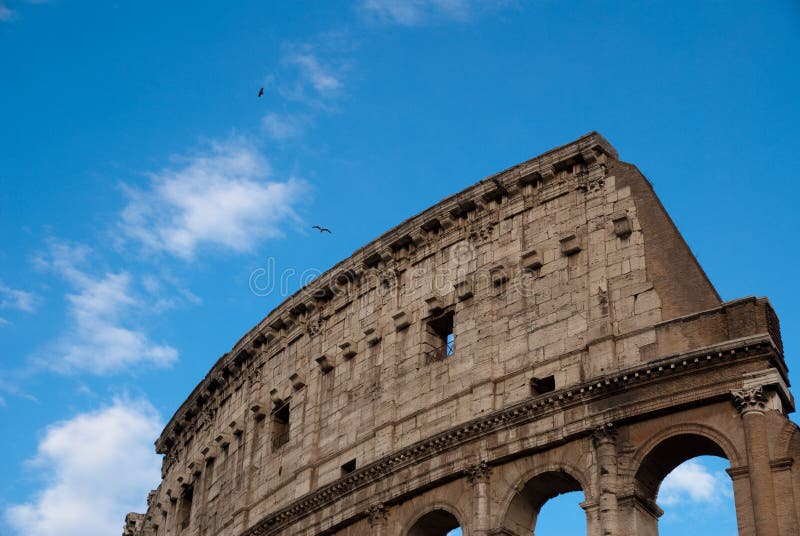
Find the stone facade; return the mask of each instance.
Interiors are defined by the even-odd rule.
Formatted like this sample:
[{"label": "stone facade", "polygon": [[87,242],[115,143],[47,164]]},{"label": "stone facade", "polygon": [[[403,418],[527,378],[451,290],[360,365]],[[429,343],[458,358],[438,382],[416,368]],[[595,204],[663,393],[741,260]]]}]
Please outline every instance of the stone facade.
[{"label": "stone facade", "polygon": [[796,535],[800,510],[800,431],[785,415],[793,410],[777,317],[765,297],[722,302],[644,177],[595,132],[482,181],[418,214],[359,250],[280,305],[223,355],[175,414],[155,444],[164,458],[162,483],[149,495],[147,512],[126,518],[125,536],[440,535],[459,524],[467,535],[530,535],[539,509],[549,498],[566,491],[583,491],[588,535],[657,535],[659,483],[675,466],[697,455],[712,454],[729,459],[740,535]]}]

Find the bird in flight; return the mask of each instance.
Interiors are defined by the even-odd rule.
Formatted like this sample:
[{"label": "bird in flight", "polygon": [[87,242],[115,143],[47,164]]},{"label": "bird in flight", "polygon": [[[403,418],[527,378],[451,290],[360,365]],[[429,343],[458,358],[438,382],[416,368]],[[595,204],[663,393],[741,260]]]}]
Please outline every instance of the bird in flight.
[{"label": "bird in flight", "polygon": [[330,234],[332,234],[332,232],[330,229],[318,226],[319,225],[315,225],[311,227],[318,230],[319,230],[320,233],[324,233],[326,232]]},{"label": "bird in flight", "polygon": [[258,93],[258,97],[262,97],[264,93],[264,89],[265,88],[261,87]]}]

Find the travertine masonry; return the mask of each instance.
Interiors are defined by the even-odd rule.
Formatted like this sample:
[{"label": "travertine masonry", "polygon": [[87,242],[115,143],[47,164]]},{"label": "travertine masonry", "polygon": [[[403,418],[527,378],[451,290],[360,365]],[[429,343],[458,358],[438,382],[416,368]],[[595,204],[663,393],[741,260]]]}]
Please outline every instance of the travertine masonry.
[{"label": "travertine masonry", "polygon": [[589,535],[657,535],[658,485],[670,470],[691,457],[708,453],[725,457],[731,462],[740,535],[795,535],[800,506],[800,470],[793,465],[800,448],[800,431],[785,416],[793,409],[776,316],[764,297],[722,302],[643,176],[597,133],[593,133],[486,179],[410,219],[353,254],[276,308],[222,357],[174,415],[155,445],[164,456],[163,480],[149,496],[147,513],[127,516],[125,535],[438,535],[460,524],[466,534],[531,534],[541,505],[563,491],[583,490]]}]

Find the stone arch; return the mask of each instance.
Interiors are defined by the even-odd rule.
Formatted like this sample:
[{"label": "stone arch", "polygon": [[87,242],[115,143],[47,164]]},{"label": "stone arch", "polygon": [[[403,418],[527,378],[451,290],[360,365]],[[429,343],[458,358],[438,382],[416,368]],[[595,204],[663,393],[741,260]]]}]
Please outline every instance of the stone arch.
[{"label": "stone arch", "polygon": [[572,465],[564,463],[548,463],[537,467],[529,471],[515,483],[511,491],[503,502],[502,516],[500,528],[511,534],[531,534],[535,528],[538,515],[541,508],[547,501],[561,494],[576,491],[583,491],[586,502],[592,499],[590,481],[582,471]]},{"label": "stone arch", "polygon": [[637,450],[632,467],[634,496],[643,507],[635,510],[633,522],[638,534],[658,534],[658,518],[663,512],[655,502],[662,482],[670,472],[683,463],[696,457],[706,455],[715,456],[728,460],[732,467],[740,467],[745,463],[731,440],[723,433],[712,427],[697,423],[685,423],[666,428],[649,439]]},{"label": "stone arch", "polygon": [[[700,423],[682,423],[665,428],[651,437],[636,449],[632,462],[635,475],[644,461],[654,448],[673,437],[680,436],[692,436],[698,438],[698,447],[702,446],[704,442],[709,442],[714,444],[718,450],[709,454],[719,456],[728,459],[732,467],[738,467],[746,464],[746,460],[741,455],[736,447],[726,434],[710,426]],[[689,457],[689,458],[710,453],[700,453]]]},{"label": "stone arch", "polygon": [[467,517],[456,507],[446,503],[436,502],[428,505],[415,515],[407,524],[402,532],[403,536],[444,536],[451,530],[458,527],[465,527],[463,520]]}]

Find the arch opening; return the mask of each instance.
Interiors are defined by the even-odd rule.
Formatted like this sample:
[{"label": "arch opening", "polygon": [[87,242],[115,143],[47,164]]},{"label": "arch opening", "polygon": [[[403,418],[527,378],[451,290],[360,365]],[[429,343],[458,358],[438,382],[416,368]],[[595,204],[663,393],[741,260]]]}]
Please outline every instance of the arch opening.
[{"label": "arch opening", "polygon": [[733,495],[732,481],[725,471],[730,465],[728,457],[722,447],[711,438],[699,434],[688,433],[668,437],[650,450],[643,459],[635,475],[636,498],[646,507],[635,509],[635,522],[638,534],[651,535],[704,534],[708,528],[716,530],[725,527],[733,531],[737,530],[736,510]]},{"label": "arch opening", "polygon": [[457,518],[451,513],[442,509],[437,509],[427,513],[419,518],[408,531],[407,536],[444,536],[460,533],[460,524]]},{"label": "arch opening", "polygon": [[581,507],[584,497],[582,492],[578,491],[562,493],[546,501],[540,509],[536,519],[535,536],[582,536],[588,534],[586,516]]},{"label": "arch opening", "polygon": [[[544,534],[554,525],[555,516],[563,516],[565,504],[570,509],[569,503],[573,501],[577,503],[585,499],[585,493],[579,481],[563,470],[554,470],[538,474],[527,481],[521,490],[516,493],[510,503],[503,522],[503,528],[513,534],[539,534],[537,527],[543,507],[547,502],[556,497],[569,494],[558,500],[553,512],[549,506],[545,513],[547,520],[542,523]],[[575,513],[579,516],[583,534],[586,530],[585,515],[576,504],[576,509]]]}]

